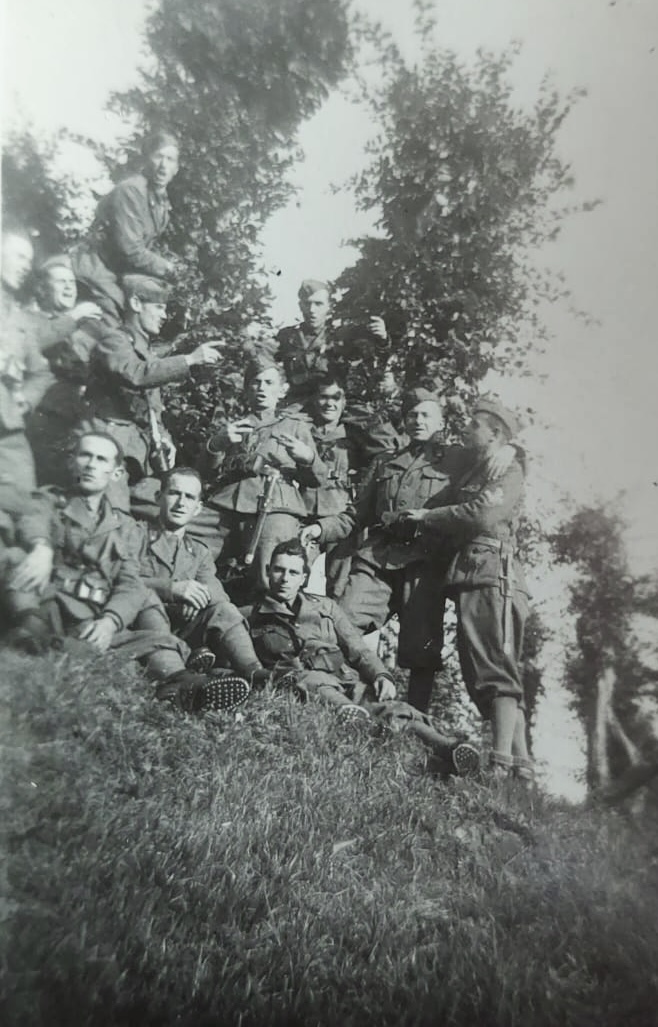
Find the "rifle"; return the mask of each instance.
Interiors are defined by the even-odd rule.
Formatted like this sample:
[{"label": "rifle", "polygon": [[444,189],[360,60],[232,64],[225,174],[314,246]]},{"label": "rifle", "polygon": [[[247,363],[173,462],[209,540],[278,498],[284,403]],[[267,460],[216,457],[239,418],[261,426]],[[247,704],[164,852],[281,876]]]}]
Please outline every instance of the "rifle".
[{"label": "rifle", "polygon": [[253,563],[258,545],[260,541],[266,518],[272,507],[274,488],[281,476],[281,472],[273,466],[265,465],[263,469],[263,487],[258,497],[257,508],[257,517],[247,551],[244,558],[244,562],[247,567]]},{"label": "rifle", "polygon": [[151,463],[154,471],[158,474],[163,474],[171,469],[173,464],[170,458],[170,451],[164,447],[162,434],[156,413],[149,402],[149,415],[150,429],[153,452],[151,458]]}]

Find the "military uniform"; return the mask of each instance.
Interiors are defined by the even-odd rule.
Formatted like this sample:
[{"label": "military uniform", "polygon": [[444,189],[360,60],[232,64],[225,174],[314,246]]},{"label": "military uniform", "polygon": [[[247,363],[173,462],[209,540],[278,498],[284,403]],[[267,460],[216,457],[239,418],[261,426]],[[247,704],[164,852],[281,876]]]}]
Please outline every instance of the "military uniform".
[{"label": "military uniform", "polygon": [[38,484],[65,487],[70,480],[69,458],[75,430],[87,412],[85,397],[90,357],[103,328],[92,318],[78,324],[71,316],[40,313],[39,344],[46,357],[54,379],[35,410],[26,418],[26,433],[34,454]]},{"label": "military uniform", "polygon": [[322,533],[318,541],[326,554],[325,570],[327,594],[335,597],[341,592],[349,572],[350,559],[337,544],[348,538],[354,526],[354,511],[351,487],[350,445],[344,424],[340,423],[335,426],[313,425],[311,430],[318,453],[326,470],[326,483],[322,487],[304,489],[304,496],[309,519],[320,526]]},{"label": "military uniform", "polygon": [[[260,667],[242,614],[231,602],[217,577],[212,554],[204,543],[189,537],[185,531],[180,535],[165,530],[160,526],[140,525],[138,558],[140,575],[145,585],[156,593],[164,605],[164,610],[151,608],[137,618],[137,626],[172,630],[192,648],[208,645],[220,660],[227,661],[240,673],[249,674]],[[210,594],[210,603],[190,620],[183,618],[183,602],[174,596],[172,590],[173,583],[191,579],[205,586]],[[162,624],[162,616],[165,611],[167,620]]]},{"label": "military uniform", "polygon": [[423,445],[411,445],[397,453],[381,457],[375,461],[365,478],[356,507],[357,526],[368,529],[366,538],[356,548],[346,589],[340,600],[341,607],[358,628],[366,632],[381,627],[392,613],[400,615],[399,662],[402,667],[440,669],[443,638],[443,556],[417,531],[405,538],[404,529],[395,525],[386,526],[386,515],[426,506],[447,488],[461,457],[457,446],[446,449],[434,438]]},{"label": "military uniform", "polygon": [[[43,597],[32,595],[32,609],[39,609],[54,635],[76,635],[82,625],[103,616],[110,616],[118,628],[110,646],[132,658],[144,658],[151,673],[162,678],[182,669],[189,649],[167,632],[128,630],[142,609],[161,604],[159,600],[141,581],[137,561],[138,538],[136,524],[130,517],[112,508],[106,496],[102,498],[97,516],[91,513],[83,497],[75,492],[53,488],[40,490],[40,502],[20,518],[19,530],[28,545],[37,539],[49,539],[54,553],[51,585]],[[6,594],[10,608],[18,612],[26,612],[25,593],[10,593]]]},{"label": "military uniform", "polygon": [[492,482],[486,460],[475,464],[471,457],[471,465],[441,498],[441,506],[426,513],[423,525],[423,537],[430,545],[432,540],[445,552],[453,553],[445,578],[445,592],[455,602],[458,624],[458,649],[464,681],[471,697],[485,717],[489,716],[493,699],[499,696],[512,696],[522,703],[523,689],[519,665],[523,641],[523,632],[528,610],[528,593],[522,569],[515,555],[515,527],[522,500],[524,473],[518,460],[514,460],[505,473]]},{"label": "military uniform", "polygon": [[[90,415],[84,426],[108,432],[116,438],[123,448],[131,481],[138,481],[150,473],[150,456],[152,448],[150,417],[151,410],[160,426],[163,407],[159,386],[170,382],[183,380],[190,375],[190,368],[184,356],[157,357],[151,354],[148,339],[136,326],[117,328],[105,327],[91,356],[89,383],[87,387],[87,404]],[[167,437],[166,429],[162,426],[161,431]]]},{"label": "military uniform", "polygon": [[13,483],[17,488],[29,491],[35,487],[36,481],[33,455],[25,433],[25,420],[28,412],[35,409],[54,380],[47,363],[40,350],[38,315],[23,309],[4,288],[2,294],[2,342],[0,346],[0,481]]},{"label": "military uniform", "polygon": [[268,595],[255,605],[249,617],[249,623],[257,655],[265,667],[289,667],[297,671],[297,688],[335,706],[345,705],[362,698],[366,687],[382,676],[392,680],[390,674],[376,655],[364,646],[362,636],[332,598],[300,592],[292,607]]},{"label": "military uniform", "polygon": [[124,305],[124,294],[119,280],[123,274],[137,273],[160,278],[168,277],[170,262],[153,248],[169,224],[170,207],[167,195],[155,192],[144,174],[136,174],[120,182],[99,202],[89,238],[73,251],[72,258],[76,279],[89,289],[95,300],[107,311],[117,317],[121,315]]},{"label": "military uniform", "polygon": [[[297,535],[300,524],[308,514],[303,492],[304,487],[316,488],[326,482],[326,470],[316,451],[309,419],[304,413],[284,411],[266,414],[262,419],[252,413],[241,419],[250,423],[254,428],[240,443],[225,444],[221,433],[211,436],[206,447],[219,469],[217,487],[206,504],[218,511],[225,540],[220,559],[223,563],[232,559],[240,560],[248,547],[257,516],[259,499],[265,484],[264,469],[267,464],[278,469],[280,474],[273,487],[270,509],[266,519],[254,563],[259,582],[265,587],[267,581],[266,568],[272,551],[279,542]],[[284,434],[292,436],[309,446],[315,455],[310,465],[296,464],[281,441]]]}]

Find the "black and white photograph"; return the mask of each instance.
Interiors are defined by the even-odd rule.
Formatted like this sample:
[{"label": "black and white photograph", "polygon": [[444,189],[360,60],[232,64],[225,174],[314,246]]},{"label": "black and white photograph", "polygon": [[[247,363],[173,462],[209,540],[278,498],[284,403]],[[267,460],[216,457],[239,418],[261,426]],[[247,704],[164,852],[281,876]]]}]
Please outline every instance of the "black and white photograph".
[{"label": "black and white photograph", "polygon": [[658,359],[658,4],[648,0],[3,0],[0,405],[0,1021],[8,1027],[652,1027],[658,1020]]}]

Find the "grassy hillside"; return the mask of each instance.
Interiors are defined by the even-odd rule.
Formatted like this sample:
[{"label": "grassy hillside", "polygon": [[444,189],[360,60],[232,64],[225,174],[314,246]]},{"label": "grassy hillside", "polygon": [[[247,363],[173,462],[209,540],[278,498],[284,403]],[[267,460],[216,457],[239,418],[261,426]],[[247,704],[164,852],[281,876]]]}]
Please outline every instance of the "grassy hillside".
[{"label": "grassy hillside", "polygon": [[342,726],[323,709],[293,705],[286,697],[258,696],[235,715],[181,718],[150,700],[150,688],[133,669],[107,659],[83,663],[56,657],[32,659],[3,651],[2,769],[5,876],[1,904],[4,975],[3,1024],[131,1027],[155,1025],[412,1025],[596,1025],[653,1026],[658,1002],[658,890],[654,841],[618,815],[567,808],[511,787],[439,778],[419,742],[402,735],[373,736],[359,725]]}]

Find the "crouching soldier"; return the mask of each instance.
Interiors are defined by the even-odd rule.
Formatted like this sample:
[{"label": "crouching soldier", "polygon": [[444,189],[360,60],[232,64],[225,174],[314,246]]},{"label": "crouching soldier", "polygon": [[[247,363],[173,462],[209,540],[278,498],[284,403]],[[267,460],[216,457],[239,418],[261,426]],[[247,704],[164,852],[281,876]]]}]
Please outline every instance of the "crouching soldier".
[{"label": "crouching soldier", "polygon": [[[393,720],[419,736],[458,773],[466,773],[479,767],[479,753],[470,745],[442,735],[427,717],[405,703],[395,702],[396,689],[392,677],[377,656],[364,645],[362,636],[332,598],[309,594],[303,591],[309,572],[305,551],[298,538],[279,543],[273,551],[268,571],[268,589],[265,595],[253,608],[249,620],[255,649],[263,664],[274,671],[275,679],[289,672],[296,691],[304,697],[324,703],[343,716],[368,719],[372,713],[389,722]],[[371,706],[360,704],[368,696],[379,701]]]},{"label": "crouching soldier", "polygon": [[251,571],[252,581],[263,589],[267,586],[267,566],[276,543],[296,535],[307,513],[302,489],[306,486],[316,487],[324,483],[326,471],[317,453],[311,433],[309,419],[305,413],[280,411],[279,407],[287,391],[287,384],[279,366],[265,354],[253,358],[247,366],[244,382],[249,411],[244,417],[229,423],[210,437],[206,447],[218,471],[217,485],[207,504],[219,512],[220,529],[224,535],[224,544],[219,561],[220,567],[243,561]]},{"label": "crouching soldier", "polygon": [[70,490],[48,489],[40,492],[40,501],[21,518],[17,528],[26,548],[32,548],[29,579],[19,573],[5,583],[5,600],[15,619],[14,641],[29,640],[33,649],[39,644],[44,650],[54,642],[65,643],[65,649],[90,648],[102,654],[111,648],[144,663],[150,675],[159,681],[156,697],[170,699],[184,709],[229,709],[245,700],[250,690],[246,681],[238,678],[216,680],[185,669],[186,646],[167,631],[129,631],[141,611],[161,601],[140,581],[137,562],[137,527],[130,517],[112,508],[106,494],[111,482],[121,473],[122,453],[117,442],[105,433],[87,433],[80,438],[73,458],[77,480]]},{"label": "crouching soldier", "polygon": [[401,518],[419,526],[428,542],[435,541],[443,550],[455,553],[445,578],[445,593],[455,601],[458,625],[458,650],[465,686],[484,718],[491,720],[493,736],[491,760],[496,776],[503,777],[513,772],[516,777],[532,778],[532,765],[527,751],[523,685],[520,666],[524,627],[528,611],[527,589],[522,570],[515,555],[515,529],[523,494],[523,469],[517,458],[492,482],[490,470],[492,459],[508,444],[518,430],[515,416],[495,400],[483,399],[477,403],[464,445],[471,461],[465,471],[441,497],[438,509],[406,510]]},{"label": "crouching soldier", "polygon": [[255,681],[268,677],[256,655],[244,617],[229,599],[217,577],[211,552],[204,543],[188,536],[185,528],[201,511],[202,482],[198,472],[190,468],[180,467],[168,472],[163,481],[159,501],[160,515],[157,525],[140,524],[139,568],[143,582],[161,598],[164,608],[152,607],[138,615],[136,626],[172,631],[192,648],[194,665],[207,669],[227,663],[242,676]]}]

